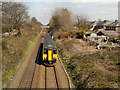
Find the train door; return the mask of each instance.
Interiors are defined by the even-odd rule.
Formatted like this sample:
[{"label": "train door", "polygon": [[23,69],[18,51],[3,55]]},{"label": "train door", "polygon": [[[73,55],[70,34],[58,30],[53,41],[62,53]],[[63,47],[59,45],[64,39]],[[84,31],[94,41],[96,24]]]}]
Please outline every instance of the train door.
[{"label": "train door", "polygon": [[48,60],[52,60],[52,49],[49,49],[48,52]]}]

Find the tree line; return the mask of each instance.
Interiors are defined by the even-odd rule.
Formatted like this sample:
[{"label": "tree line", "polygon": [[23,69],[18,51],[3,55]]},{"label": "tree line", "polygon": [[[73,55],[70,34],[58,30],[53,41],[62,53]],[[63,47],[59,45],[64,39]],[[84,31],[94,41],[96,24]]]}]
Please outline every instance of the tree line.
[{"label": "tree line", "polygon": [[56,9],[55,10],[52,16],[52,17],[49,22],[50,29],[49,30],[50,33],[53,34],[57,32],[69,32],[76,29],[79,31],[82,31],[83,34],[83,31],[87,31],[88,29],[88,18],[79,14],[77,15],[73,15],[73,13],[69,10],[65,8],[58,8]]}]

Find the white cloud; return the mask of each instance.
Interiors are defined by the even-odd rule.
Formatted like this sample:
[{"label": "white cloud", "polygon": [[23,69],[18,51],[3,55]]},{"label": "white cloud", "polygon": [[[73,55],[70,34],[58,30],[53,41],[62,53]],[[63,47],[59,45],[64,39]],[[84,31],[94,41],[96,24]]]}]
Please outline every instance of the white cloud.
[{"label": "white cloud", "polygon": [[119,2],[119,0],[68,0],[71,2],[77,4],[78,3],[79,4],[81,2]]},{"label": "white cloud", "polygon": [[78,5],[82,4],[81,5],[87,4],[93,6],[100,6],[103,5],[101,6],[105,5],[103,6],[107,5],[111,5],[118,4],[118,2],[70,2],[73,4]]},{"label": "white cloud", "polygon": [[48,11],[53,11],[53,9],[51,8],[43,8],[43,10]]},{"label": "white cloud", "polygon": [[[119,0],[13,0],[17,2],[72,2],[72,3],[79,3],[79,2],[118,2]],[[9,0],[3,0],[3,1],[9,1]],[[10,1],[11,1],[11,0]]]},{"label": "white cloud", "polygon": [[47,6],[48,5],[60,4],[64,2],[46,2]]},{"label": "white cloud", "polygon": [[55,4],[55,2],[46,2],[46,4],[50,5]]},{"label": "white cloud", "polygon": [[108,14],[110,12],[106,11],[101,11],[102,14]]}]

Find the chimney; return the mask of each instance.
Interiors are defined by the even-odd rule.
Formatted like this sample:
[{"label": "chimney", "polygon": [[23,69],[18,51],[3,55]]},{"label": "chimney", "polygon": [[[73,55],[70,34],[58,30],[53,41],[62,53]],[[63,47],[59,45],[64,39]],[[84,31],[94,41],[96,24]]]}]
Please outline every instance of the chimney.
[{"label": "chimney", "polygon": [[116,32],[119,33],[120,33],[120,28],[119,21],[116,26]]}]

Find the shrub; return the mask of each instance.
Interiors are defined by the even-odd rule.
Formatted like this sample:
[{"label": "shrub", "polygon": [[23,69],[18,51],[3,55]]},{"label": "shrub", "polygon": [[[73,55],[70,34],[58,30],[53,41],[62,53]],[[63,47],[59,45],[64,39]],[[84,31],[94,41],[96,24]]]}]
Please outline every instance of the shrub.
[{"label": "shrub", "polygon": [[7,25],[3,25],[2,28],[2,33],[9,32],[9,28],[11,28]]},{"label": "shrub", "polygon": [[59,32],[61,33],[57,33],[55,36],[55,38],[59,39],[62,38],[68,38],[69,34],[68,36],[68,32]]},{"label": "shrub", "polygon": [[84,30],[80,30],[82,31],[77,30],[76,32],[77,36],[77,38],[83,38],[83,37],[86,33],[86,31]]}]

